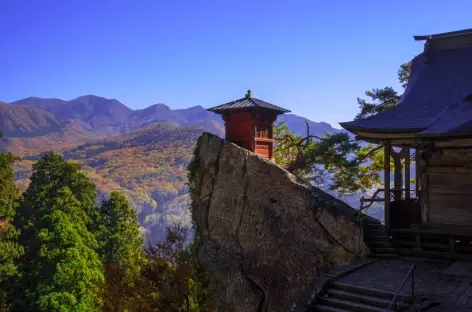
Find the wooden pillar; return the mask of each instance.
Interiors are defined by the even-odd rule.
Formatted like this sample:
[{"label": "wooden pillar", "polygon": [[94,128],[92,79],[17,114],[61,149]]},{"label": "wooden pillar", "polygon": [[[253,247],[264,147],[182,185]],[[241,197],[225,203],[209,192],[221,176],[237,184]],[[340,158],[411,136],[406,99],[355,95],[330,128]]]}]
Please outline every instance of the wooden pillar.
[{"label": "wooden pillar", "polygon": [[405,190],[405,199],[408,200],[410,199],[410,178],[411,180],[410,173],[410,165],[411,167],[410,158],[410,148],[408,147],[409,148],[405,148],[405,174],[404,178]]},{"label": "wooden pillar", "polygon": [[222,116],[223,122],[224,120],[225,130],[225,140],[229,140],[229,134],[228,136],[229,131],[228,130],[229,126],[228,121],[229,123],[229,116],[227,114],[223,113]]},{"label": "wooden pillar", "polygon": [[255,154],[256,150],[257,142],[256,143],[257,133],[257,123],[256,121],[253,125],[253,129],[252,144],[251,143],[252,148],[252,152],[254,152]]},{"label": "wooden pillar", "polygon": [[416,148],[415,155],[415,186],[416,196],[418,200],[420,199],[421,195],[421,164],[420,157],[421,159],[420,153],[421,155],[421,150],[418,148]]},{"label": "wooden pillar", "polygon": [[429,179],[427,167],[427,160],[421,160],[421,192],[420,203],[422,219],[422,223],[429,223]]},{"label": "wooden pillar", "polygon": [[389,230],[390,224],[390,143],[385,141],[384,146],[384,218],[385,228]]}]

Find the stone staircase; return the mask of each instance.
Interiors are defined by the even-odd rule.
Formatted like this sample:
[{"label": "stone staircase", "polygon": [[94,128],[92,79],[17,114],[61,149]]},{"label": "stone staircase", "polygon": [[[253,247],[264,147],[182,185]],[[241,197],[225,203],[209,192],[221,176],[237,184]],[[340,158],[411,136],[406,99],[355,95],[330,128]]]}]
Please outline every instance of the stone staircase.
[{"label": "stone staircase", "polygon": [[[354,311],[359,312],[385,312],[389,306],[394,297],[394,293],[372,288],[363,287],[355,285],[339,282],[331,282],[326,287],[325,295],[317,299],[313,311],[326,312],[350,312]],[[398,310],[391,309],[390,311],[406,311],[415,298],[406,295]],[[401,300],[401,295],[399,299]]]},{"label": "stone staircase", "polygon": [[398,258],[396,250],[391,244],[390,239],[387,235],[384,225],[377,221],[369,220],[364,220],[363,228],[364,230],[364,239],[366,243],[372,251],[372,256],[376,258],[387,259]]}]

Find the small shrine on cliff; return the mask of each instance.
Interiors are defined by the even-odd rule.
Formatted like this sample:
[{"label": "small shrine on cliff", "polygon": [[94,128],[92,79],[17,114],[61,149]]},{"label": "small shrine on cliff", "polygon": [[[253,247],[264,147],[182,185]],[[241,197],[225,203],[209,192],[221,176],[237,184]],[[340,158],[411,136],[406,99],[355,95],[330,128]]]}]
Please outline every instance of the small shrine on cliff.
[{"label": "small shrine on cliff", "polygon": [[290,112],[290,111],[264,101],[254,98],[250,90],[247,93],[243,98],[224,104],[209,109],[207,110],[221,115],[225,123],[225,139],[237,145],[269,159],[274,160],[273,149],[273,144],[275,140],[273,137],[273,125],[276,120],[278,115]]}]

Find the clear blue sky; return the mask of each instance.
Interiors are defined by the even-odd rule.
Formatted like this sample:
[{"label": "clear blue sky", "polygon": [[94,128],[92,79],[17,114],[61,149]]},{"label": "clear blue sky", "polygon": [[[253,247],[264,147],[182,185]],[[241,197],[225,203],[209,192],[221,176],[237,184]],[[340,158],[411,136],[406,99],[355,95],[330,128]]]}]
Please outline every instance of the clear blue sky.
[{"label": "clear blue sky", "polygon": [[186,0],[121,1],[89,0],[0,0],[0,100],[8,102],[31,96],[71,99],[87,94],[115,98],[132,108],[141,108],[157,103],[164,103],[173,108],[183,108],[196,105],[210,107],[242,97],[249,87],[256,97],[287,108],[314,121],[326,121],[336,126],[339,121],[349,120],[357,113],[356,97],[362,96],[366,89],[392,85],[400,90],[396,75],[397,67],[422,51],[423,43],[413,41],[412,36],[471,28],[472,1],[407,0],[397,1],[369,0],[362,1],[316,0]]}]

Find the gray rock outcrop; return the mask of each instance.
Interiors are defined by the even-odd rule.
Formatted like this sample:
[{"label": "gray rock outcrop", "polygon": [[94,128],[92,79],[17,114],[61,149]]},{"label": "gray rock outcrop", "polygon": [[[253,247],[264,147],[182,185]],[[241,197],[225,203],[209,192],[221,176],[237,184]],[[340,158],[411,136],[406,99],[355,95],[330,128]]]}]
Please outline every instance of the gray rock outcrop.
[{"label": "gray rock outcrop", "polygon": [[333,266],[346,264],[366,255],[369,251],[362,238],[363,234],[351,207],[292,175],[272,162],[208,133],[204,133],[199,139],[193,161],[189,168],[189,179],[192,196],[192,215],[200,241],[200,259],[208,272],[217,310],[230,312],[289,311],[297,296],[306,289],[313,277],[327,271]]}]

